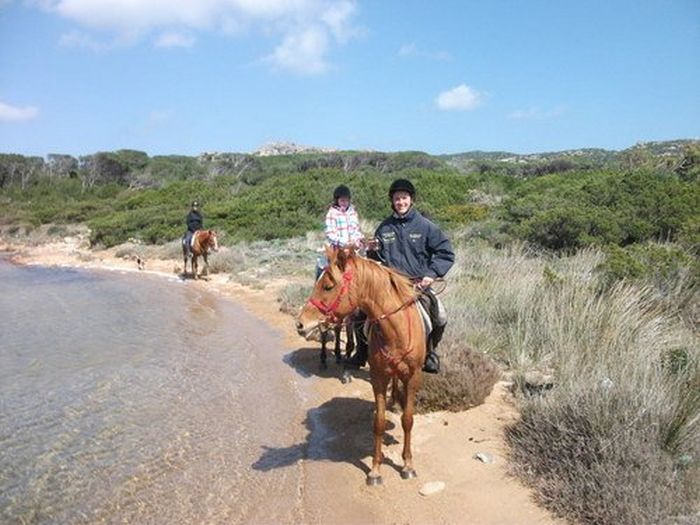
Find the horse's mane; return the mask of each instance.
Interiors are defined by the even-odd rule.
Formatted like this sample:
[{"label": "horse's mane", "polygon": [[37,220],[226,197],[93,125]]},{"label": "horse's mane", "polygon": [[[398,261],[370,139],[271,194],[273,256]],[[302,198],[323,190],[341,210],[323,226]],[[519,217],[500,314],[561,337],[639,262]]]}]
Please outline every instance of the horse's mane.
[{"label": "horse's mane", "polygon": [[381,265],[371,260],[361,258],[357,258],[363,261],[363,267],[366,279],[366,286],[367,290],[374,294],[386,293],[387,289],[387,280],[389,281],[390,287],[402,302],[405,302],[416,298],[417,293],[410,278],[403,274],[393,269]]}]

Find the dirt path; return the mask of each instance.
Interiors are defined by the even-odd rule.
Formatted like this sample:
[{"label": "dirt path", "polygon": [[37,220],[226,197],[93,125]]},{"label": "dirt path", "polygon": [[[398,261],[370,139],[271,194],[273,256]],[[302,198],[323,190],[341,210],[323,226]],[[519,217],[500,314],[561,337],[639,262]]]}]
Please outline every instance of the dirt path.
[{"label": "dirt path", "polygon": [[[502,428],[517,416],[504,383],[499,383],[483,405],[461,413],[440,412],[417,416],[414,428],[414,455],[418,478],[407,482],[400,479],[402,433],[399,414],[390,412],[385,447],[384,486],[372,488],[365,486],[365,474],[369,470],[372,441],[371,425],[373,405],[367,371],[356,371],[352,383],[342,384],[339,379],[341,369],[329,359],[329,370],[319,371],[318,344],[304,341],[295,332],[292,319],[279,311],[274,289],[284,282],[273,283],[267,290],[255,290],[228,281],[225,275],[213,275],[210,280],[189,283],[216,291],[241,303],[252,313],[282,333],[285,348],[279,348],[280,355],[298,374],[300,383],[310,392],[306,417],[300,424],[305,426],[307,434],[304,463],[305,481],[303,492],[308,523],[447,524],[548,524],[561,523],[533,503],[531,493],[507,474]],[[116,258],[113,250],[90,252],[81,248],[76,238],[64,242],[26,247],[0,244],[0,250],[15,250],[14,259],[19,263],[66,266],[139,272],[136,261]],[[147,261],[145,271],[173,278],[175,261]],[[446,484],[443,490],[430,496],[421,496],[419,491],[423,484],[437,480]],[[483,463],[473,457],[480,452],[491,454],[494,463]]]}]

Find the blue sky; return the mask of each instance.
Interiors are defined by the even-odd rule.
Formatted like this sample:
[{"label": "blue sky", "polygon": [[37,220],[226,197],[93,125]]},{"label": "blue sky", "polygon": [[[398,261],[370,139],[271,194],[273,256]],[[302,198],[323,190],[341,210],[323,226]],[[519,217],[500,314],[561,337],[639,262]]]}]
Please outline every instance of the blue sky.
[{"label": "blue sky", "polygon": [[195,155],[207,151],[251,152],[267,142],[280,141],[343,149],[420,150],[435,154],[480,150],[526,153],[589,147],[623,149],[641,141],[700,137],[700,0],[517,1],[305,0],[0,0],[0,151],[42,156],[49,153],[84,154],[128,148],[159,154]]}]

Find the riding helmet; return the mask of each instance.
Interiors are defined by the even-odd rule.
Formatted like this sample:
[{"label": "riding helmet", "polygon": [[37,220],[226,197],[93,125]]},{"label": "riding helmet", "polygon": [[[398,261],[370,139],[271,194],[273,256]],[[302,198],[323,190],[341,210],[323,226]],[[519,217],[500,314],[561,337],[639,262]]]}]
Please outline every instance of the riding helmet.
[{"label": "riding helmet", "polygon": [[196,208],[194,207],[199,207],[199,201],[196,200],[192,202],[191,207]]},{"label": "riding helmet", "polygon": [[409,180],[405,179],[396,179],[391,185],[389,189],[389,197],[392,198],[394,193],[398,191],[406,191],[414,200],[416,191],[414,186]]},{"label": "riding helmet", "polygon": [[343,185],[340,185],[334,189],[333,195],[333,199],[337,201],[340,198],[344,197],[349,199],[351,198],[351,194],[350,190],[347,186]]}]

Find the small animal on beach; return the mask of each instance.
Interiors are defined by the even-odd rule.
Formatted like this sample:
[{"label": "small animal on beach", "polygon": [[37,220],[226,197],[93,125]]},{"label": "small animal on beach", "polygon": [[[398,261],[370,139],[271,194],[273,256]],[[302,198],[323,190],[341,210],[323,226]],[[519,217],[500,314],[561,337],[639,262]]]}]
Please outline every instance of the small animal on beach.
[{"label": "small animal on beach", "polygon": [[[208,254],[210,250],[215,252],[219,250],[217,232],[213,230],[197,230],[193,235],[191,250],[191,267],[193,280],[198,278],[198,257],[202,255],[205,265],[203,274],[208,275]],[[183,274],[187,275],[187,270],[188,252],[187,247],[183,244]]]},{"label": "small animal on beach", "polygon": [[358,308],[368,315],[368,330],[370,377],[375,399],[374,424],[374,450],[371,469],[366,480],[369,486],[381,485],[382,442],[386,424],[387,391],[390,384],[393,399],[399,401],[403,410],[401,421],[404,434],[402,479],[416,478],[411,448],[411,436],[416,396],[421,384],[426,348],[425,328],[416,304],[418,293],[409,279],[398,272],[361,257],[351,247],[338,250],[327,249],[328,264],[316,283],[310,297],[297,318],[296,325],[298,333],[305,337],[325,324],[337,324]]}]

